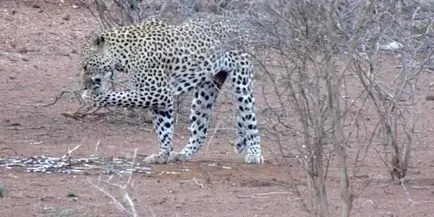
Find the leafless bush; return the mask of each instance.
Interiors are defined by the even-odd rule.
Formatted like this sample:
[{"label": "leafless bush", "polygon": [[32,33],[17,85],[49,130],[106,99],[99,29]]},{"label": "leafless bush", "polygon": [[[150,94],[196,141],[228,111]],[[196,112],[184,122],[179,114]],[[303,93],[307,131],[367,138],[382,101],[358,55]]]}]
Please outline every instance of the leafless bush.
[{"label": "leafless bush", "polygon": [[[286,157],[295,148],[297,156],[306,173],[308,186],[312,195],[305,205],[312,214],[322,216],[329,216],[326,182],[329,163],[338,163],[341,188],[341,216],[350,216],[353,195],[350,183],[350,170],[355,176],[373,144],[381,142],[385,150],[379,150],[375,147],[393,178],[404,178],[408,167],[411,147],[415,138],[414,129],[418,112],[415,90],[418,75],[430,59],[432,52],[429,48],[432,44],[432,12],[421,7],[419,2],[411,1],[406,2],[386,1],[309,1],[303,0],[289,1],[276,0],[264,2],[257,2],[250,14],[251,27],[263,34],[257,46],[263,49],[256,56],[265,72],[265,77],[262,77],[264,101],[263,129],[266,137],[279,144],[281,154]],[[400,62],[399,71],[391,82],[386,80],[380,70],[380,58],[389,55]],[[378,122],[372,126],[371,120]],[[295,139],[294,144],[287,142]],[[351,148],[357,149],[353,154]]]},{"label": "leafless bush", "polygon": [[[384,150],[381,154],[384,163],[393,179],[400,179],[406,176],[409,162],[411,149],[415,139],[415,126],[418,116],[419,103],[421,98],[417,96],[416,91],[418,76],[429,63],[433,54],[432,46],[433,30],[433,10],[427,10],[417,1],[398,1],[397,5],[395,1],[383,1],[371,6],[372,15],[370,20],[371,24],[369,33],[366,38],[370,43],[365,44],[363,51],[358,53],[359,60],[356,65],[359,79],[367,92],[374,106],[379,118],[377,131],[372,132],[380,136]],[[378,69],[377,60],[382,53],[378,50],[392,51],[397,60],[398,68],[396,75],[390,82],[386,83],[380,79],[381,73]]]},{"label": "leafless bush", "polygon": [[[280,144],[282,153],[291,148],[284,141],[288,141],[295,135],[298,151],[297,155],[306,172],[307,182],[312,194],[305,207],[314,215],[325,216],[330,216],[326,189],[327,165],[332,152],[336,153],[341,171],[342,195],[342,216],[348,216],[351,209],[352,197],[349,182],[346,158],[346,148],[348,135],[343,129],[350,117],[341,111],[343,91],[341,87],[344,83],[348,61],[336,53],[337,45],[337,37],[333,19],[334,6],[329,4],[317,2],[313,3],[302,1],[295,1],[291,3],[282,1],[275,1],[260,6],[265,9],[262,14],[256,14],[256,25],[269,35],[263,46],[268,48],[271,55],[271,63],[262,63],[269,81],[272,85],[273,91],[264,92],[263,96],[274,96],[265,100],[268,112],[272,112],[267,117],[265,130],[269,138],[277,138],[276,142]],[[339,66],[340,62],[344,62],[343,66]],[[350,111],[350,107],[343,111]],[[298,116],[293,116],[294,112]]]},{"label": "leafless bush", "polygon": [[103,29],[132,24],[134,24],[147,19],[154,18],[172,22],[180,22],[199,13],[229,14],[236,15],[232,12],[240,13],[242,12],[241,8],[248,8],[249,3],[245,1],[225,0],[215,0],[211,1],[203,0],[145,0],[81,0],[81,3],[90,11],[93,16],[97,18]]}]

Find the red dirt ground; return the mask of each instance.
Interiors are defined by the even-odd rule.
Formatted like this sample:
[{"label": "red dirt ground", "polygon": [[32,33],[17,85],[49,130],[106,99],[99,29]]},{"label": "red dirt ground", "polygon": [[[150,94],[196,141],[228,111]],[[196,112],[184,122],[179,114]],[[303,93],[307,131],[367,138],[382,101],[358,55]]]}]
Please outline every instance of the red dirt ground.
[{"label": "red dirt ground", "polygon": [[[72,156],[88,156],[95,153],[95,144],[100,141],[98,154],[104,156],[125,156],[137,148],[140,154],[149,154],[157,151],[156,139],[149,124],[141,124],[133,119],[125,117],[75,120],[63,117],[60,113],[75,111],[78,107],[77,102],[64,98],[54,105],[44,108],[40,106],[50,102],[63,90],[78,89],[78,49],[85,36],[98,28],[96,22],[84,9],[73,4],[74,1],[28,1],[0,0],[0,158],[15,155],[31,156],[36,155],[63,156],[69,148],[82,145]],[[230,143],[234,137],[223,130],[216,133],[212,141],[212,148],[207,147],[189,163],[152,166],[153,174],[137,174],[133,176],[134,182],[132,197],[141,216],[309,216],[303,210],[298,198],[289,190],[289,170],[302,190],[305,185],[302,170],[295,159],[285,161],[273,158],[270,151],[278,148],[263,136],[264,155],[268,159],[264,165],[244,165],[242,158],[233,154]],[[434,103],[427,101],[422,104],[422,119],[417,130],[419,136],[412,158],[412,163],[409,174],[408,196],[402,186],[390,183],[381,162],[375,157],[369,159],[358,177],[353,179],[356,196],[352,216],[434,216],[434,159],[432,117]],[[0,182],[8,191],[7,197],[0,199],[0,216],[9,217],[42,216],[123,216],[110,199],[88,183],[97,181],[98,175],[80,175],[29,173],[0,167]],[[337,168],[331,168],[328,185],[332,213],[336,213],[339,194],[339,178],[336,172]],[[178,126],[174,146],[180,150],[187,136],[186,126]],[[425,73],[419,88],[421,95],[426,94],[432,75]],[[67,197],[71,193],[78,197]]]}]

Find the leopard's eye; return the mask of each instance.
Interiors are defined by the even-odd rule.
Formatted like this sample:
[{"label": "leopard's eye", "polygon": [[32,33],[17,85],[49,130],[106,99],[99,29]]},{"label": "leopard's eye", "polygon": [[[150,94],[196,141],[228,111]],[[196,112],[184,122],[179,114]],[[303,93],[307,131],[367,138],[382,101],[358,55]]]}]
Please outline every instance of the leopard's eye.
[{"label": "leopard's eye", "polygon": [[101,83],[101,79],[99,78],[95,78],[94,80],[93,78],[93,82],[96,84],[97,84]]}]

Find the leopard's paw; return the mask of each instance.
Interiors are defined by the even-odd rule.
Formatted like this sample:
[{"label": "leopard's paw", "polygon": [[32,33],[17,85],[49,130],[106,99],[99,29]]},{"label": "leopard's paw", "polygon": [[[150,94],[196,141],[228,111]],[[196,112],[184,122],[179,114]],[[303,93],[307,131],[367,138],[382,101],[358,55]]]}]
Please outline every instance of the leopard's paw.
[{"label": "leopard's paw", "polygon": [[169,158],[169,162],[174,162],[178,161],[185,162],[189,160],[188,156],[186,155],[188,154],[182,153],[180,151],[180,153],[172,151],[170,154]]},{"label": "leopard's paw", "polygon": [[152,154],[148,156],[144,159],[145,163],[152,164],[164,164],[168,162],[169,158],[169,157],[168,153],[159,153],[157,154]]},{"label": "leopard's paw", "polygon": [[262,155],[260,154],[247,154],[245,157],[245,162],[249,164],[262,164],[264,163],[264,159]]}]

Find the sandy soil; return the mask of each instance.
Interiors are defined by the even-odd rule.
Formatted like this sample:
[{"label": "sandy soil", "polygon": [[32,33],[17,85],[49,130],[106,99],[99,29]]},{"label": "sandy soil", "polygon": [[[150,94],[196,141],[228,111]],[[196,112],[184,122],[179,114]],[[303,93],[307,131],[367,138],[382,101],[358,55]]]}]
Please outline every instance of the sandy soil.
[{"label": "sandy soil", "polygon": [[[97,23],[87,12],[72,1],[28,1],[0,0],[0,157],[45,155],[50,156],[62,156],[71,148],[82,145],[73,153],[73,157],[83,157],[96,154],[107,157],[129,155],[136,148],[140,154],[150,154],[158,150],[151,125],[130,117],[120,115],[112,117],[76,120],[62,116],[61,112],[74,112],[80,105],[71,97],[64,97],[53,106],[41,107],[53,100],[61,91],[79,89],[77,50],[80,44],[91,31],[97,30]],[[233,138],[231,130],[220,130],[214,135],[211,143],[189,163],[152,166],[152,174],[133,174],[134,185],[131,196],[141,216],[307,216],[300,204],[300,199],[289,190],[289,170],[296,185],[306,186],[302,170],[295,159],[284,160],[273,157],[272,152],[279,148],[264,136],[263,141],[267,162],[263,165],[244,165],[241,157],[234,154],[230,145]],[[428,101],[423,103],[422,116],[418,129],[418,137],[409,174],[406,194],[402,186],[390,183],[381,163],[375,156],[367,160],[360,175],[353,180],[356,197],[352,216],[432,216],[434,211],[434,157],[432,127],[434,103]],[[96,183],[99,176],[106,178],[104,174],[93,173],[84,175],[32,173],[0,167],[0,182],[8,191],[6,198],[0,198],[0,216],[10,217],[37,216],[117,216],[123,216],[109,198],[92,186],[90,182]],[[332,166],[328,183],[330,202],[334,207],[339,196],[339,178]],[[184,123],[177,126],[174,145],[178,149],[182,148],[188,134]],[[432,75],[424,72],[419,91],[422,96],[427,92]],[[337,211],[338,206],[331,208],[332,212]],[[99,140],[98,150],[94,149]],[[389,73],[395,69],[391,65]]]}]

